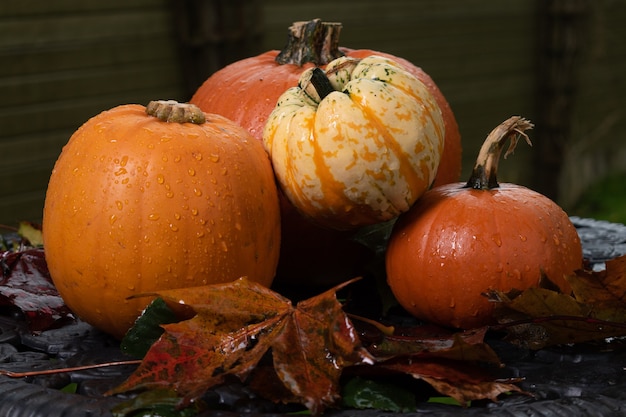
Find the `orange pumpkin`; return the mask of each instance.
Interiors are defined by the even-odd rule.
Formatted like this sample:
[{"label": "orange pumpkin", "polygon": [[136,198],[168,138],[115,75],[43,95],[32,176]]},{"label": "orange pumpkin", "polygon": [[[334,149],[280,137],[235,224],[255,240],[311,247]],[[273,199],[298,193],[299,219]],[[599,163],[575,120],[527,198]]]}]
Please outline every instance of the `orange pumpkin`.
[{"label": "orange pumpkin", "polygon": [[320,224],[337,229],[349,229],[387,221],[408,210],[415,201],[431,186],[438,168],[444,141],[444,124],[440,109],[435,99],[424,84],[395,61],[379,56],[374,55],[361,59],[342,57],[328,63],[325,71],[317,67],[304,70],[297,87],[290,88],[280,97],[265,126],[263,142],[272,160],[274,171],[284,193],[297,209]]},{"label": "orange pumpkin", "polygon": [[[428,87],[436,98],[444,118],[446,136],[443,152],[434,184],[438,185],[458,181],[461,170],[461,137],[455,117],[446,99],[428,74],[407,60],[382,52],[365,49],[352,49],[338,46],[341,24],[325,22],[315,19],[307,22],[296,22],[290,27],[287,44],[283,50],[271,50],[256,56],[238,61],[212,74],[197,90],[190,101],[207,112],[222,114],[250,131],[253,136],[261,141],[265,124],[280,95],[289,88],[295,86],[303,70],[315,65],[323,67],[329,62],[343,55],[360,58],[376,54],[388,57],[401,63]],[[281,198],[282,222],[282,243],[277,278],[280,282],[297,281],[299,285],[308,284],[332,285],[344,280],[362,274],[365,261],[371,258],[371,252],[352,240],[354,233],[350,231],[339,231],[320,227],[299,214],[285,198]]]},{"label": "orange pumpkin", "polygon": [[93,117],[77,130],[64,148],[51,175],[45,201],[43,224],[44,247],[51,276],[65,302],[83,320],[120,339],[151,299],[147,298],[128,299],[129,296],[159,290],[226,282],[245,276],[264,285],[271,285],[278,261],[280,241],[279,201],[271,164],[261,144],[245,130],[222,116],[204,113],[194,106],[168,102],[151,102],[147,108],[139,105],[122,105]]},{"label": "orange pumpkin", "polygon": [[543,273],[564,292],[570,292],[570,287],[565,277],[582,266],[582,250],[579,237],[567,214],[555,203],[545,196],[522,186],[497,182],[497,165],[505,142],[509,137],[512,141],[507,154],[514,150],[519,134],[529,139],[523,132],[533,126],[529,122],[518,117],[512,117],[491,132],[480,151],[476,164],[468,182],[445,185],[430,190],[395,224],[389,242],[386,255],[387,280],[399,303],[409,312],[420,319],[446,326],[468,329],[493,323],[494,305],[482,294],[491,289],[508,291],[514,288],[520,290],[538,286]]}]

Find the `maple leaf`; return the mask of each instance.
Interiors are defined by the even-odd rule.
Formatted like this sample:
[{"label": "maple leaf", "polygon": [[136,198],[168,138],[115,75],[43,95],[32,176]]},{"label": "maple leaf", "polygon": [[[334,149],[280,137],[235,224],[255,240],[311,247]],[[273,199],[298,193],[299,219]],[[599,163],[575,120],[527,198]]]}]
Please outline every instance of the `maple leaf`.
[{"label": "maple leaf", "polygon": [[387,369],[411,375],[415,378],[423,380],[428,383],[440,393],[452,397],[461,404],[466,404],[470,401],[488,398],[495,402],[500,394],[508,392],[523,392],[520,388],[508,381],[501,381],[495,380],[478,365],[472,362],[465,362],[453,360],[440,359],[436,360],[432,359],[425,360],[421,359],[396,358],[379,365]]},{"label": "maple leaf", "polygon": [[12,306],[17,308],[23,313],[28,325],[29,330],[35,332],[57,327],[70,321],[74,320],[74,316],[62,299],[54,286],[47,267],[43,249],[33,248],[20,251],[8,251],[0,252],[0,305]]},{"label": "maple leaf", "polygon": [[532,349],[539,349],[549,346],[568,343],[579,343],[626,335],[626,255],[606,262],[606,268],[600,271],[580,270],[567,277],[572,289],[573,295],[565,294],[546,288],[533,288],[520,292],[515,290],[508,293],[493,291],[489,294],[490,298],[501,303],[496,313],[499,317],[500,328],[507,330],[509,340]]},{"label": "maple leaf", "polygon": [[195,313],[193,318],[172,324],[163,325],[164,333],[150,348],[137,370],[122,384],[108,393],[112,394],[139,389],[174,389],[188,402],[200,396],[208,389],[223,382],[227,374],[245,379],[271,347],[275,372],[288,390],[314,414],[319,414],[327,407],[335,404],[339,398],[339,378],[344,367],[358,363],[373,363],[372,356],[361,346],[358,336],[336,297],[336,291],[351,281],[309,299],[300,302],[294,307],[289,300],[269,289],[243,278],[230,283],[185,289],[164,291],[149,295],[159,296],[174,310],[192,308]]}]

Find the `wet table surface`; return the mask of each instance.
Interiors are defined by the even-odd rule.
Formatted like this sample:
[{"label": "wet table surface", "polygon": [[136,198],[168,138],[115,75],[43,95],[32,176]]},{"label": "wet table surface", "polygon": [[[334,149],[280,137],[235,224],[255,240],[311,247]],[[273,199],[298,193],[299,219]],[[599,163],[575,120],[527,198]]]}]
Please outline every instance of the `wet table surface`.
[{"label": "wet table surface", "polygon": [[[468,408],[423,402],[415,412],[401,414],[405,416],[461,417],[468,416],[626,416],[626,339],[614,339],[601,342],[530,351],[497,341],[490,343],[505,364],[506,374],[525,378],[517,385],[533,396],[515,394],[504,396],[497,402],[481,402]],[[111,408],[122,401],[122,397],[104,397],[104,392],[122,382],[134,370],[133,366],[111,367],[19,379],[0,376],[0,417],[88,417],[111,416]],[[129,359],[120,352],[119,343],[84,323],[79,322],[35,335],[27,331],[22,321],[9,315],[0,315],[0,367],[7,370],[24,371],[50,368],[52,359],[56,367],[68,367]],[[596,220],[571,217],[582,239],[585,258],[591,260],[596,268],[601,269],[605,261],[626,254],[626,226]],[[254,397],[243,385],[232,383],[217,388],[207,393],[206,401],[217,409],[201,413],[200,417],[261,416],[285,416],[286,410],[270,406]],[[395,415],[375,410],[328,410],[325,415],[339,417],[356,415],[366,417]],[[63,393],[60,388],[76,383],[76,394]]]}]

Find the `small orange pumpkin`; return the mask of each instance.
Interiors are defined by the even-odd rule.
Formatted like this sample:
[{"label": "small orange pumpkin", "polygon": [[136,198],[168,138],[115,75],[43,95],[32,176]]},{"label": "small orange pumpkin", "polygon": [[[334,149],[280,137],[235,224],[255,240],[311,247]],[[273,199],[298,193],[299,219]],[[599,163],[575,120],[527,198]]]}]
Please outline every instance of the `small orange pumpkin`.
[{"label": "small orange pumpkin", "polygon": [[122,337],[148,303],[150,298],[127,299],[132,295],[160,290],[226,282],[245,276],[266,286],[271,285],[278,261],[280,240],[279,201],[271,164],[261,144],[245,130],[222,116],[204,113],[195,106],[168,101],[150,102],[147,108],[139,105],[122,105],[91,118],[73,134],[57,161],[50,179],[45,201],[43,224],[44,249],[51,276],[65,302],[83,320],[117,337]]},{"label": "small orange pumpkin", "polygon": [[468,182],[445,185],[430,190],[405,214],[400,217],[394,226],[386,254],[387,281],[399,303],[409,312],[420,319],[446,326],[468,329],[493,323],[494,304],[481,294],[491,289],[506,291],[513,289],[521,290],[538,286],[543,273],[564,292],[570,292],[570,287],[565,276],[582,267],[582,250],[579,237],[567,214],[555,203],[548,198],[532,190],[518,185],[505,183],[498,184],[497,175],[498,161],[506,140],[512,138],[507,153],[512,152],[520,134],[529,139],[523,132],[533,126],[527,120],[516,117],[512,117],[492,131],[481,148],[476,164]]}]

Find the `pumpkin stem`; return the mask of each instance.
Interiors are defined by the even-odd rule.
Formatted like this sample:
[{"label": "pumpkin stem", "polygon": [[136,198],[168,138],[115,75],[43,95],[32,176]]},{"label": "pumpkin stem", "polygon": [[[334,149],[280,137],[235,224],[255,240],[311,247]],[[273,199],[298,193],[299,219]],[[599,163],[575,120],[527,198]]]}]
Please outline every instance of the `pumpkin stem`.
[{"label": "pumpkin stem", "polygon": [[528,120],[514,115],[492,130],[484,142],[479,152],[474,168],[468,181],[465,187],[477,189],[490,189],[499,187],[497,179],[497,172],[499,160],[505,143],[507,139],[511,139],[510,143],[504,155],[505,160],[514,150],[521,135],[531,147],[532,143],[524,131],[531,129],[534,125]]},{"label": "pumpkin stem", "polygon": [[155,117],[164,122],[181,123],[187,123],[202,124],[206,122],[206,117],[203,111],[196,105],[188,103],[180,103],[174,100],[156,100],[154,101],[150,101],[146,107],[146,113],[151,116]]},{"label": "pumpkin stem", "polygon": [[312,70],[310,81],[318,95],[321,102],[324,98],[332,92],[336,91],[332,85],[328,77],[324,71],[317,67]]},{"label": "pumpkin stem", "polygon": [[293,64],[298,66],[302,66],[307,63],[312,63],[316,65],[325,65],[335,59],[345,55],[344,53],[339,50],[339,36],[342,25],[341,23],[327,22],[322,22],[321,19],[315,19],[308,21],[304,21],[294,22],[289,28],[288,39],[286,45],[277,56],[274,60],[279,64]]}]

